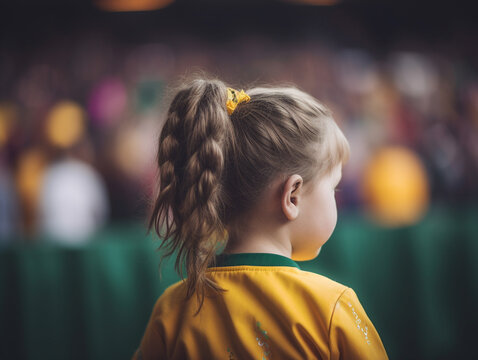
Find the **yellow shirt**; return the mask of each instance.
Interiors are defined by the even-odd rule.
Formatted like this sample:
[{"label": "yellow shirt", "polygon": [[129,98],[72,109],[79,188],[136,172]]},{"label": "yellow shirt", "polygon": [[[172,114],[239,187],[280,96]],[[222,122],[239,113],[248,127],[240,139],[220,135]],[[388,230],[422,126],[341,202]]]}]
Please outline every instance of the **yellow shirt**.
[{"label": "yellow shirt", "polygon": [[177,283],[166,290],[156,303],[139,348],[133,358],[137,360],[146,359],[337,359],[388,359],[379,335],[365,312],[353,290],[318,274],[302,271],[293,260],[279,255],[269,254],[235,254],[219,256],[216,266],[207,270],[207,275],[227,291],[219,295],[206,298],[198,315],[194,316],[197,309],[196,296],[185,302],[186,287],[184,282]]}]

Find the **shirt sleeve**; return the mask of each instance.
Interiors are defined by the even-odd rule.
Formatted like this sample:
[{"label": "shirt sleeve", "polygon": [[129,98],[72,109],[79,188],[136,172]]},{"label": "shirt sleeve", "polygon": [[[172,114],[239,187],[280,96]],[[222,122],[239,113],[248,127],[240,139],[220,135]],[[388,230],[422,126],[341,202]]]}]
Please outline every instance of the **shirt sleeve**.
[{"label": "shirt sleeve", "polygon": [[132,360],[157,360],[166,359],[166,349],[163,335],[160,327],[155,319],[156,319],[155,312],[153,312],[147,326],[139,347],[133,355]]},{"label": "shirt sleeve", "polygon": [[381,340],[374,326],[366,314],[355,293],[352,289],[348,288],[341,295],[337,301],[332,315],[329,333],[331,360],[342,359],[352,359],[357,360],[361,359],[376,360],[383,360],[388,359],[388,357]]}]

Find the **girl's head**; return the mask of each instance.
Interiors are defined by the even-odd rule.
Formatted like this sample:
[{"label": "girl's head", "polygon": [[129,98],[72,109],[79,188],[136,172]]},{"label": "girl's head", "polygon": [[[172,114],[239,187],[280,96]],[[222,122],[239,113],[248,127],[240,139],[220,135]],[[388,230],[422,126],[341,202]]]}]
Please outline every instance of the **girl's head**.
[{"label": "girl's head", "polygon": [[228,232],[233,232],[241,218],[255,207],[264,191],[275,181],[285,182],[294,174],[298,174],[306,187],[331,173],[347,160],[349,152],[348,143],[326,108],[311,96],[293,87],[275,88],[258,87],[244,91],[250,96],[250,101],[239,104],[230,116],[226,110],[227,86],[220,80],[201,80],[190,81],[178,90],[172,101],[159,139],[158,158],[160,191],[154,205],[149,224],[164,240],[163,244],[168,250],[167,255],[177,251],[176,267],[186,266],[189,295],[195,292],[202,296],[206,287],[218,289],[205,275],[206,268],[212,262],[219,247],[226,244]]}]

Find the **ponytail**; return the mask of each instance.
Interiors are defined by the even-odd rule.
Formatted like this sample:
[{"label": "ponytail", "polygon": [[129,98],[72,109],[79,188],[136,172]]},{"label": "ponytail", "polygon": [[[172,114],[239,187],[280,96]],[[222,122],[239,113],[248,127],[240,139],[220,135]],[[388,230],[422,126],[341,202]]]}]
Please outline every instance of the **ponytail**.
[{"label": "ponytail", "polygon": [[160,135],[157,160],[160,188],[149,221],[149,231],[153,228],[163,241],[159,248],[166,248],[163,258],[177,252],[175,267],[182,276],[184,264],[187,275],[187,299],[196,293],[199,301],[198,312],[201,307],[207,290],[211,289],[217,292],[222,290],[218,285],[206,277],[205,271],[213,260],[219,244],[224,241],[225,227],[223,220],[222,184],[221,179],[223,175],[225,158],[225,144],[231,130],[230,120],[225,106],[227,94],[226,87],[222,82],[214,80],[196,80],[179,90],[171,103],[164,126]]}]

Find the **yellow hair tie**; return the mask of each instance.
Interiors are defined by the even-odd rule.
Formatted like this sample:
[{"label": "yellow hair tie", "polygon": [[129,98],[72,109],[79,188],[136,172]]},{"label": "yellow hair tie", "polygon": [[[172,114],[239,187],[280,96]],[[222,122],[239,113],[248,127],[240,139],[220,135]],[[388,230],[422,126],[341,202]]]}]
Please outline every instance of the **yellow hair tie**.
[{"label": "yellow hair tie", "polygon": [[250,96],[248,95],[242,90],[240,92],[236,90],[231,88],[227,88],[227,92],[228,96],[226,104],[229,116],[230,115],[234,112],[235,108],[236,109],[237,105],[243,102],[247,102],[250,101]]}]

